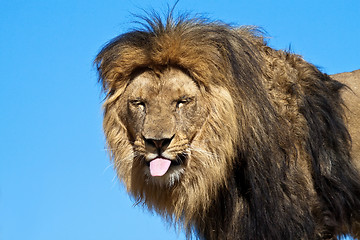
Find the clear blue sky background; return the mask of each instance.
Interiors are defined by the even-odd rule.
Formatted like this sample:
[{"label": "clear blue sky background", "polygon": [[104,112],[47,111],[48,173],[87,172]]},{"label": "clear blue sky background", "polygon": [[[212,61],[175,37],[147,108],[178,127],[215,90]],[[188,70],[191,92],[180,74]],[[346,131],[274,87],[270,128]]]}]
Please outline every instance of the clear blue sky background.
[{"label": "clear blue sky background", "polygon": [[[0,232],[0,240],[112,240],[143,239],[151,240],[184,239],[184,233],[177,233],[157,216],[149,214],[140,207],[133,207],[133,203],[117,180],[106,152],[102,129],[101,92],[92,62],[99,49],[110,39],[134,26],[130,13],[141,13],[140,8],[152,8],[162,11],[167,10],[167,3],[173,5],[174,1],[134,0],[96,0],[58,0],[0,0]],[[341,1],[337,0],[317,1],[312,0],[294,1],[280,1],[180,0],[177,10],[205,13],[208,17],[239,25],[257,25],[265,29],[271,37],[270,45],[279,49],[287,49],[290,45],[293,51],[302,55],[309,61],[331,74],[360,68],[360,0]]]}]

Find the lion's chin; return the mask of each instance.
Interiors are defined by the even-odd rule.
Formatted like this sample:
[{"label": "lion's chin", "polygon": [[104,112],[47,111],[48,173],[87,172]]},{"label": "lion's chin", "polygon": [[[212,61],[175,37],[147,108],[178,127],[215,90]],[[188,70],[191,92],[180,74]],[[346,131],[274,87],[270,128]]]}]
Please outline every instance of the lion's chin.
[{"label": "lion's chin", "polygon": [[184,166],[182,165],[171,164],[171,165],[165,174],[161,176],[152,176],[149,165],[144,168],[145,176],[147,180],[148,183],[151,184],[162,186],[166,186],[170,187],[174,185],[178,182],[179,182],[184,172]]}]

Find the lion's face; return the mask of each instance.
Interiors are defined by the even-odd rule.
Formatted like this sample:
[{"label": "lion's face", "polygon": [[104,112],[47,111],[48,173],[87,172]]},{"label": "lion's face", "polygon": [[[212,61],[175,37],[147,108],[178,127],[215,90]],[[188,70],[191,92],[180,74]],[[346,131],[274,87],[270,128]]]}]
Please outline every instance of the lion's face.
[{"label": "lion's face", "polygon": [[129,139],[133,144],[133,151],[139,162],[140,174],[154,182],[159,183],[173,184],[177,182],[186,168],[188,160],[191,154],[191,147],[192,143],[195,139],[197,132],[205,121],[207,113],[204,104],[204,100],[199,88],[191,78],[180,70],[172,68],[168,69],[161,73],[156,73],[152,71],[145,71],[134,78],[129,84],[123,94],[122,101],[126,108],[125,118],[123,120],[128,130]]},{"label": "lion's face", "polygon": [[206,208],[209,201],[210,196],[215,194],[219,185],[224,184],[234,155],[234,147],[237,134],[235,108],[230,92],[223,87],[213,85],[203,86],[181,70],[169,67],[162,71],[147,70],[137,74],[124,84],[117,87],[104,103],[104,128],[107,141],[119,177],[124,183],[128,191],[140,202],[145,202],[150,209],[155,209],[160,213],[170,212],[177,216],[182,216],[184,212],[193,212],[200,208]]}]

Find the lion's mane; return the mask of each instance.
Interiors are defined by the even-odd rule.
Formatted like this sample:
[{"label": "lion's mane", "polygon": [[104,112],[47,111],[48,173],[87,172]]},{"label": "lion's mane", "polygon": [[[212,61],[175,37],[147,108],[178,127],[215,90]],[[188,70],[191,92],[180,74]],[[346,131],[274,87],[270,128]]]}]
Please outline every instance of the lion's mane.
[{"label": "lion's mane", "polygon": [[[350,156],[351,140],[343,120],[343,103],[339,93],[345,87],[305,61],[300,56],[268,47],[257,30],[249,27],[235,28],[222,23],[199,19],[181,17],[175,20],[170,15],[164,23],[159,17],[148,18],[146,27],[120,35],[105,46],[95,60],[104,89],[107,95],[104,105],[104,131],[119,177],[136,200],[170,220],[181,223],[190,232],[195,231],[201,239],[330,239],[340,234],[350,233],[359,237],[359,231],[353,228],[352,223],[360,220],[360,176],[354,167]],[[192,155],[198,161],[192,161],[193,165],[188,167],[179,183],[171,187],[148,184],[136,171],[137,163],[123,118],[125,118],[122,104],[118,100],[129,82],[140,69],[154,69],[166,66],[171,66],[181,69],[193,78],[208,100],[207,106],[211,111],[204,127],[198,132],[207,138],[200,147],[203,151]]]}]

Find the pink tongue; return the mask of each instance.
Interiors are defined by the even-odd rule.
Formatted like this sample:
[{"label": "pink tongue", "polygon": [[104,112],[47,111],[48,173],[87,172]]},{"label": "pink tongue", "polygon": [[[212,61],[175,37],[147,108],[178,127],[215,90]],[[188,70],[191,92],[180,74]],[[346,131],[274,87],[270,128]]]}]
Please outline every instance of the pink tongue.
[{"label": "pink tongue", "polygon": [[150,172],[152,176],[163,176],[168,170],[171,164],[171,161],[167,159],[160,158],[156,158],[150,162]]}]

